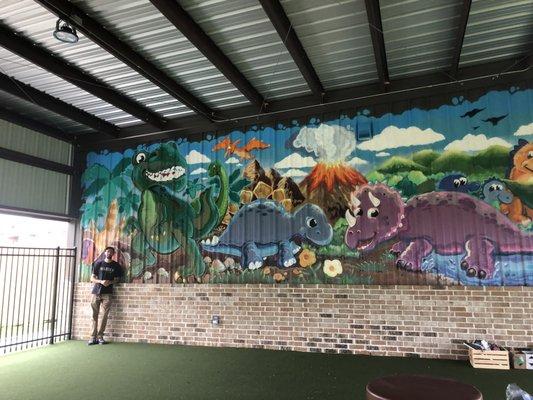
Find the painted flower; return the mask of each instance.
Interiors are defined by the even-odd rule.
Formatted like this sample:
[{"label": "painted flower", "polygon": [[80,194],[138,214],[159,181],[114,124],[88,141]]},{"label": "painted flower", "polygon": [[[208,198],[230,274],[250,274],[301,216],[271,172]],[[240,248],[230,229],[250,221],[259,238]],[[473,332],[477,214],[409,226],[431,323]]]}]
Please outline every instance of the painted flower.
[{"label": "painted flower", "polygon": [[279,283],[280,282],[284,281],[285,280],[285,276],[281,273],[278,272],[274,274],[273,277],[274,280]]},{"label": "painted flower", "polygon": [[314,252],[308,249],[304,249],[299,255],[299,260],[301,267],[306,268],[312,265],[316,262],[316,256]]},{"label": "painted flower", "polygon": [[330,277],[335,277],[343,272],[341,261],[337,259],[333,260],[326,260],[324,261],[323,270],[326,275]]},{"label": "painted flower", "polygon": [[263,274],[266,275],[270,275],[271,271],[270,267],[265,267],[263,270]]}]

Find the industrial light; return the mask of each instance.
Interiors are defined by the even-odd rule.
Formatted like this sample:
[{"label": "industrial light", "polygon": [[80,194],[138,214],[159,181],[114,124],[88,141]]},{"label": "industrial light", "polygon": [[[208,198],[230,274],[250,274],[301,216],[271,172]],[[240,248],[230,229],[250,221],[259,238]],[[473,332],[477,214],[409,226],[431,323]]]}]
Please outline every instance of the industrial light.
[{"label": "industrial light", "polygon": [[54,32],[53,31],[53,36],[58,40],[62,42],[69,43],[74,43],[78,42],[79,38],[76,32],[76,29],[67,22],[60,19],[58,19],[56,23],[56,28]]}]

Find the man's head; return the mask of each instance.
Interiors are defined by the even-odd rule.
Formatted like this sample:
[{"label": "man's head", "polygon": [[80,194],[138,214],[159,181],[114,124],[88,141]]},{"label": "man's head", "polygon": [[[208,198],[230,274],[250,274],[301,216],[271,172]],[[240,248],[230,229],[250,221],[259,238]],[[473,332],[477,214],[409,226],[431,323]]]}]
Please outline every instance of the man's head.
[{"label": "man's head", "polygon": [[106,247],[104,252],[106,257],[106,259],[112,259],[115,253],[115,251],[114,247],[109,246],[107,247]]}]

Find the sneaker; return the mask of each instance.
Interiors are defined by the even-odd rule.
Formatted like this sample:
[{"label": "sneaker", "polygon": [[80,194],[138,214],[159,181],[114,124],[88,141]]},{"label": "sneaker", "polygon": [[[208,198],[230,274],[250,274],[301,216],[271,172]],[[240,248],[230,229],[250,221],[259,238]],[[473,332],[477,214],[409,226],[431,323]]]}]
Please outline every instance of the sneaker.
[{"label": "sneaker", "polygon": [[98,344],[98,341],[95,339],[90,339],[87,343],[88,346],[94,345]]},{"label": "sneaker", "polygon": [[103,339],[103,338],[99,338],[97,342],[99,345],[104,345],[108,343]]}]

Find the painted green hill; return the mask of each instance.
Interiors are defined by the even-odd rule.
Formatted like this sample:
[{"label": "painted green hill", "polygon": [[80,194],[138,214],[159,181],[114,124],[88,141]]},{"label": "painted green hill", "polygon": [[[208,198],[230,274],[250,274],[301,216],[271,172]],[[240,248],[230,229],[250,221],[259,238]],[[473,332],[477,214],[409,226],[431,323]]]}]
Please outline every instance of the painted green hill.
[{"label": "painted green hill", "polygon": [[474,165],[490,170],[492,170],[496,168],[506,170],[509,164],[509,155],[510,149],[500,145],[495,145],[489,147],[486,149],[479,152],[472,157]]},{"label": "painted green hill", "polygon": [[412,157],[413,161],[424,166],[428,168],[430,168],[432,163],[438,158],[441,154],[433,150],[426,149],[413,153]]},{"label": "painted green hill", "polygon": [[446,172],[458,171],[462,172],[466,174],[470,173],[474,168],[472,160],[472,156],[465,152],[459,151],[446,151],[433,161],[431,165],[431,170],[433,173]]},{"label": "painted green hill", "polygon": [[410,159],[403,157],[397,156],[393,156],[381,164],[376,170],[379,172],[387,174],[392,174],[400,172],[420,171],[424,173],[428,172],[428,168]]}]

